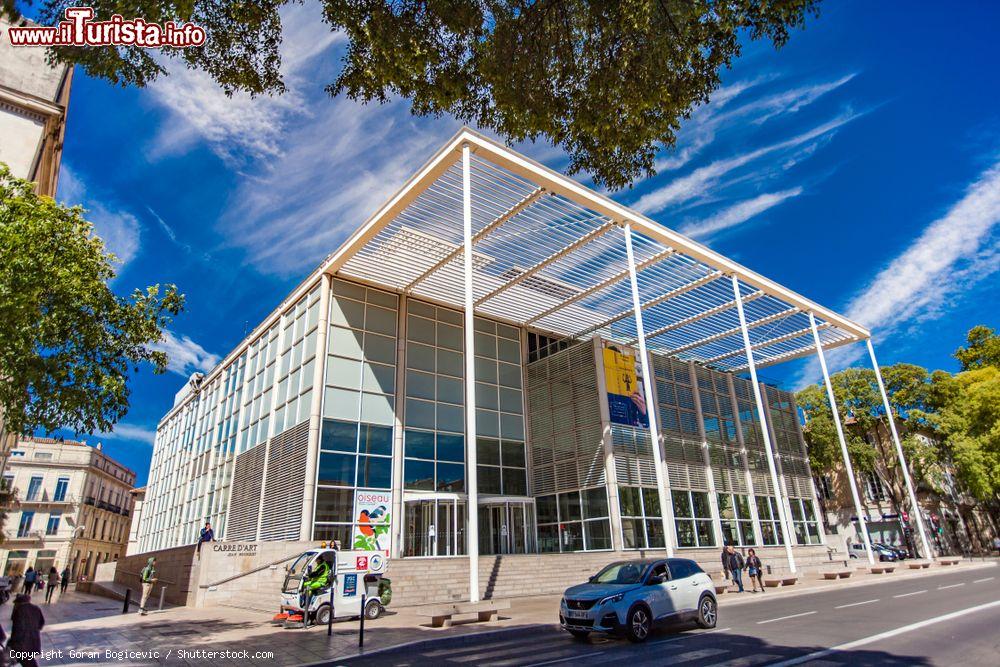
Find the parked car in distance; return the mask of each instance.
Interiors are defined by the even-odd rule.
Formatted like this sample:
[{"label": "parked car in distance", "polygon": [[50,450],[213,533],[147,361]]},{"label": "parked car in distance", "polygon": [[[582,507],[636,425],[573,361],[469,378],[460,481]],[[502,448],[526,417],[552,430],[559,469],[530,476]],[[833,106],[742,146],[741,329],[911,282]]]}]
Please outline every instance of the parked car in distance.
[{"label": "parked car in distance", "polygon": [[[873,542],[872,547],[873,554],[880,562],[894,562],[900,559],[897,553],[893,550],[883,545]],[[851,543],[849,552],[851,558],[863,558],[867,559],[866,550],[864,544],[856,543]]]},{"label": "parked car in distance", "polygon": [[567,589],[560,603],[559,624],[576,638],[585,639],[591,632],[622,633],[632,642],[645,642],[655,624],[670,621],[695,621],[702,629],[715,627],[717,620],[717,602],[711,578],[694,561],[678,558],[664,559],[638,559],[611,563],[584,583]]},{"label": "parked car in distance", "polygon": [[902,561],[910,557],[908,551],[904,547],[897,545],[893,545],[882,543],[877,543],[877,546],[889,550],[896,554],[898,560]]}]

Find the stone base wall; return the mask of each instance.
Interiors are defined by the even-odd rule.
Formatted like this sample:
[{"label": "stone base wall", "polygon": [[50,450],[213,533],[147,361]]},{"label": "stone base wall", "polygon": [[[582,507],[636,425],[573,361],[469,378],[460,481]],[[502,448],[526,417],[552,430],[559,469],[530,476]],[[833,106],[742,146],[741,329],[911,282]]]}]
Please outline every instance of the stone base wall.
[{"label": "stone base wall", "polygon": [[265,611],[278,611],[280,590],[288,567],[301,552],[317,547],[317,542],[292,542],[263,541],[259,542],[220,542],[205,546],[202,550],[196,606],[234,606]]},{"label": "stone base wall", "polygon": [[161,587],[166,587],[165,601],[174,605],[195,605],[199,564],[195,544],[175,548],[132,555],[119,559],[113,581],[137,592],[141,591],[140,580],[140,572],[145,567],[149,557],[155,557],[158,582],[152,592],[152,597],[159,599]]}]

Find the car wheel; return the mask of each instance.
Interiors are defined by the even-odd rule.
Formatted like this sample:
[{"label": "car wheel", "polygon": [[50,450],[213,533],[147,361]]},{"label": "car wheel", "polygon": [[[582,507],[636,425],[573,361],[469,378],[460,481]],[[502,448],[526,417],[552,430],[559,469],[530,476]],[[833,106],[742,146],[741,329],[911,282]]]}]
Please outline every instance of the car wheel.
[{"label": "car wheel", "polygon": [[626,619],[625,630],[627,638],[631,641],[637,643],[645,641],[648,637],[652,627],[652,619],[649,610],[645,607],[640,605],[633,608],[629,611]]},{"label": "car wheel", "polygon": [[327,625],[330,621],[330,609],[329,605],[324,605],[315,612],[314,621],[316,625]]},{"label": "car wheel", "polygon": [[717,621],[717,602],[711,597],[705,594],[702,598],[699,604],[698,617],[697,621],[699,626],[706,629],[715,628]]},{"label": "car wheel", "polygon": [[382,607],[378,599],[371,599],[366,604],[364,612],[366,620],[377,620],[381,615],[382,611]]},{"label": "car wheel", "polygon": [[587,639],[590,633],[589,631],[581,630],[570,629],[569,632],[575,639],[583,641]]}]

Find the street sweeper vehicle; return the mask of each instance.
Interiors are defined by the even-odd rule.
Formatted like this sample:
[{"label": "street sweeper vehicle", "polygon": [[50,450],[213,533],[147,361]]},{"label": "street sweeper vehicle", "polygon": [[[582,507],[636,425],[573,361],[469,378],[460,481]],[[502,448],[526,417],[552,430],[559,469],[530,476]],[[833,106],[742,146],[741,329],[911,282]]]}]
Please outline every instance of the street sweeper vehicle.
[{"label": "street sweeper vehicle", "polygon": [[[391,599],[390,581],[384,577],[388,564],[388,551],[338,550],[324,545],[304,552],[287,569],[281,591],[279,611],[272,620],[288,627],[301,627],[314,624],[324,625],[329,622],[331,612],[334,619],[357,619],[364,613],[366,620],[377,620]],[[364,596],[364,609],[361,601]]]}]

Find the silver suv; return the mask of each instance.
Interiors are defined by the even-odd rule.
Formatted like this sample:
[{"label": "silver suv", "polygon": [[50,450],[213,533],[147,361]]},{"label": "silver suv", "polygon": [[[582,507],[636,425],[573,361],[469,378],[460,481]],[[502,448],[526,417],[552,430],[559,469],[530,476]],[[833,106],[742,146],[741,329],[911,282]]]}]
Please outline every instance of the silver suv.
[{"label": "silver suv", "polygon": [[621,561],[608,565],[586,583],[568,588],[560,604],[560,625],[575,637],[584,639],[592,632],[622,633],[634,643],[646,640],[654,624],[666,621],[695,621],[703,628],[715,627],[717,620],[717,603],[711,578],[692,560],[671,558]]}]

